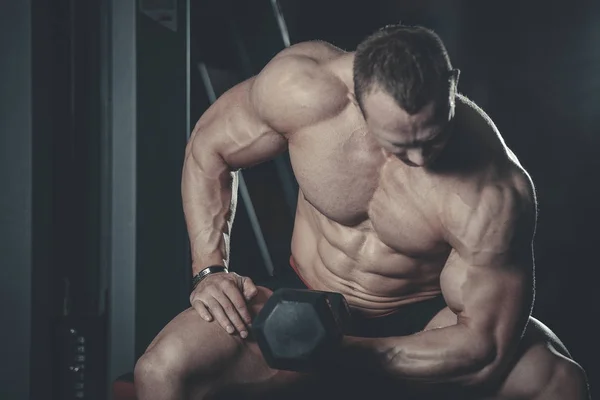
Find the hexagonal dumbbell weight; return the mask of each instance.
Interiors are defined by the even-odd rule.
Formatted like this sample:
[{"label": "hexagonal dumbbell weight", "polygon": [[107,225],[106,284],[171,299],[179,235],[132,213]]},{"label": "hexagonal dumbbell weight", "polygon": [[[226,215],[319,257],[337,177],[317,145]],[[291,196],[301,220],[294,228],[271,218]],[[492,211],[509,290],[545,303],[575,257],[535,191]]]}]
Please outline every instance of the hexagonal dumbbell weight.
[{"label": "hexagonal dumbbell weight", "polygon": [[264,357],[270,367],[276,369],[298,371],[308,371],[312,369],[329,354],[340,342],[350,322],[350,312],[346,300],[341,293],[296,289],[279,289],[269,298],[260,312],[252,323],[252,331]]}]

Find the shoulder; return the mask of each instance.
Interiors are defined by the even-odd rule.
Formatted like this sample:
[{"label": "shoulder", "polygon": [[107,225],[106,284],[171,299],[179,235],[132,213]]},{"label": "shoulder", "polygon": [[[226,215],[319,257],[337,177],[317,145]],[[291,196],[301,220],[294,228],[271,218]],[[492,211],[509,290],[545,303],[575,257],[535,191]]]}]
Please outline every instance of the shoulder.
[{"label": "shoulder", "polygon": [[263,69],[255,78],[252,85],[251,99],[258,113],[277,130],[283,133],[289,132],[338,114],[348,104],[348,88],[331,67],[332,63],[343,55],[343,51],[323,42],[304,42],[289,47],[277,54]]},{"label": "shoulder", "polygon": [[479,143],[482,152],[489,152],[488,161],[495,163],[505,163],[515,165],[519,169],[523,169],[517,157],[509,147],[503,137],[500,131],[488,113],[487,113],[478,105],[472,100],[462,94],[458,94],[456,103],[457,105],[457,113],[460,113],[463,121],[479,140],[475,140]]},{"label": "shoulder", "polygon": [[319,40],[315,40],[311,41],[301,42],[290,46],[278,53],[273,59],[274,60],[280,58],[291,56],[306,57],[320,63],[325,63],[335,59],[346,53],[345,51],[327,42]]},{"label": "shoulder", "polygon": [[476,179],[459,183],[449,187],[443,203],[442,221],[448,243],[460,253],[472,259],[473,264],[489,263],[490,259],[501,258],[511,254],[518,248],[520,252],[529,250],[534,235],[537,216],[537,205],[535,189],[529,175],[516,164],[502,171],[492,171],[484,173]]},{"label": "shoulder", "polygon": [[299,95],[325,89],[334,89],[347,91],[347,88],[331,66],[333,62],[343,56],[344,52],[324,42],[303,42],[286,48],[273,57],[256,78],[254,86],[258,89],[272,88],[276,85],[285,89],[294,89],[293,95]]}]

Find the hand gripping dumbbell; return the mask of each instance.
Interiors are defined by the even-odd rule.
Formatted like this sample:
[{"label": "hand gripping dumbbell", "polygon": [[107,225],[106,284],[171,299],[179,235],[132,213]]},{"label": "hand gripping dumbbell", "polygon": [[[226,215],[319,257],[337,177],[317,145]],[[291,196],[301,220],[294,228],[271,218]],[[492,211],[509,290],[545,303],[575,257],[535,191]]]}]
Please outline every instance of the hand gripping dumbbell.
[{"label": "hand gripping dumbbell", "polygon": [[309,371],[319,366],[338,346],[351,321],[349,307],[343,295],[339,293],[299,289],[279,289],[273,293],[255,319],[252,324],[252,332],[266,361],[271,368],[284,370],[299,371]]}]

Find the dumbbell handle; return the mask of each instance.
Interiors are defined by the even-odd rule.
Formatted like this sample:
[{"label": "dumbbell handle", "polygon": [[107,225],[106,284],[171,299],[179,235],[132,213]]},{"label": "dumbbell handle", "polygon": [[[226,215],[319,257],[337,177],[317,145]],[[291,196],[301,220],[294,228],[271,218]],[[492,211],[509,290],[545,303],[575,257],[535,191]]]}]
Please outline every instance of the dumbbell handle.
[{"label": "dumbbell handle", "polygon": [[347,302],[343,295],[339,293],[335,292],[325,292],[329,304],[333,315],[340,330],[342,334],[347,333],[350,328],[351,320],[351,313]]}]

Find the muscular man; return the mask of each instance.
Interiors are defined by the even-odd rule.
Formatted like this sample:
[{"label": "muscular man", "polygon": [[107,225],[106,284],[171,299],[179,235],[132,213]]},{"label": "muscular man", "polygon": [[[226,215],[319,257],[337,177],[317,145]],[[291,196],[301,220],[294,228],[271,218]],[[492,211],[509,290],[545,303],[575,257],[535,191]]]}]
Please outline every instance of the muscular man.
[{"label": "muscular man", "polygon": [[[532,245],[536,220],[536,202],[532,180],[503,140],[490,118],[470,100],[457,93],[458,71],[453,68],[439,36],[423,27],[388,26],[368,37],[351,53],[321,42],[300,43],[281,52],[256,76],[227,91],[198,121],[187,149],[182,184],[183,200],[193,254],[193,274],[215,265],[227,266],[230,232],[236,205],[236,171],[268,160],[288,150],[300,190],[292,243],[292,266],[300,283],[311,289],[343,293],[360,328],[344,338],[338,354],[338,368],[369,367],[368,372],[398,382],[416,382],[423,388],[438,386],[498,399],[588,399],[586,375],[553,333],[530,315],[534,295]],[[202,398],[237,385],[267,391],[302,379],[306,375],[269,369],[255,343],[247,337],[249,323],[271,292],[236,274],[223,272],[209,275],[191,293],[191,308],[170,321],[139,360],[134,374],[140,400]]]}]

